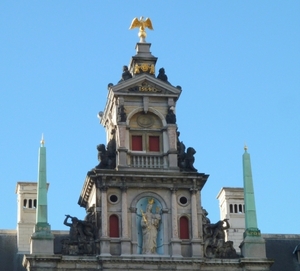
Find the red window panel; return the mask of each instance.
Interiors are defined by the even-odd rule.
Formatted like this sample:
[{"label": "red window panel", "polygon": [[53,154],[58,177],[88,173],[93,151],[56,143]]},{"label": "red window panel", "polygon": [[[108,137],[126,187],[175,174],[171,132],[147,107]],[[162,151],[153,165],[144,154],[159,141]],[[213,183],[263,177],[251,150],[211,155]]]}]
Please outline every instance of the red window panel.
[{"label": "red window panel", "polygon": [[159,142],[160,144],[159,136],[149,136],[149,151],[158,152],[160,151],[160,146]]},{"label": "red window panel", "polygon": [[184,216],[180,218],[180,239],[189,239],[189,225],[188,218]]},{"label": "red window panel", "polygon": [[134,135],[132,137],[132,150],[135,151],[141,151],[143,150],[142,141],[142,136],[138,136]]},{"label": "red window panel", "polygon": [[114,238],[118,238],[119,236],[119,221],[118,216],[114,215],[111,215],[109,219],[110,235],[110,237]]}]

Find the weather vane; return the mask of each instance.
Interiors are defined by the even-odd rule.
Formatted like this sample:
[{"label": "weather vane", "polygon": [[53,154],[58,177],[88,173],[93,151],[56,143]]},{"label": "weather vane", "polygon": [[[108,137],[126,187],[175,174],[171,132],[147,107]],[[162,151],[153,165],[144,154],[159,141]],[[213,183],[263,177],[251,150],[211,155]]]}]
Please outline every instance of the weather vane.
[{"label": "weather vane", "polygon": [[144,18],[143,15],[140,19],[136,18],[134,18],[129,28],[130,30],[134,28],[139,27],[139,31],[138,35],[140,38],[140,42],[146,42],[145,38],[146,38],[147,35],[145,31],[145,28],[150,28],[148,29],[153,30],[152,22],[151,22],[150,18],[142,19]]}]

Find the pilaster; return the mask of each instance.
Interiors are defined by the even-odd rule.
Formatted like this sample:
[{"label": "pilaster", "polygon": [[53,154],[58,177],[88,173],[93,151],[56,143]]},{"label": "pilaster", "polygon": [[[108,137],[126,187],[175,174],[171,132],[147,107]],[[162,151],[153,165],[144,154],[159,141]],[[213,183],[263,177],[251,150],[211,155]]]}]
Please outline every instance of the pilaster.
[{"label": "pilaster", "polygon": [[201,243],[201,241],[199,237],[198,223],[197,208],[197,199],[198,189],[195,188],[197,187],[194,187],[190,189],[191,197],[191,207],[192,227],[192,238],[191,242],[192,250],[192,257],[201,257],[203,254]]}]

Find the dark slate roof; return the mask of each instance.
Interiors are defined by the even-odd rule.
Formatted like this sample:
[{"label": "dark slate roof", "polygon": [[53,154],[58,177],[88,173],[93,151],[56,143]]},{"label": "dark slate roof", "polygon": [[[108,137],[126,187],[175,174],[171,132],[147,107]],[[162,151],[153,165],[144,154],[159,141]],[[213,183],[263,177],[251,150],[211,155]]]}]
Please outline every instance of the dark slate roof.
[{"label": "dark slate roof", "polygon": [[[17,243],[17,232],[14,230],[1,230],[0,233],[0,270],[7,271],[27,271],[22,265],[23,258],[24,254],[18,254]],[[54,237],[55,237],[54,242],[54,254],[60,254],[62,245],[61,244],[62,239],[68,238],[68,233],[65,231],[53,231]]]},{"label": "dark slate roof", "polygon": [[275,261],[271,268],[271,271],[300,271],[300,264],[297,258],[297,255],[293,253],[296,246],[300,244],[300,234],[295,235],[281,234],[270,234],[268,235],[263,235],[266,242],[266,253],[267,258],[275,260]]},{"label": "dark slate roof", "polygon": [[0,266],[1,270],[10,271],[26,271],[26,269],[22,267],[23,254],[17,254],[17,238],[16,231],[1,231],[0,234]]}]

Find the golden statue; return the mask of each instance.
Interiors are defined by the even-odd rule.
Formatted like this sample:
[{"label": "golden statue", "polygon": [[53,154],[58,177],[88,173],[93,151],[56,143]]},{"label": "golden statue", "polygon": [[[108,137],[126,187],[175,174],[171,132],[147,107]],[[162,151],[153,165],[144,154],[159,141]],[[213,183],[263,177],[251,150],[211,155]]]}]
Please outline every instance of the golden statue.
[{"label": "golden statue", "polygon": [[145,38],[146,38],[147,35],[145,31],[145,28],[150,28],[148,29],[153,30],[152,22],[151,22],[150,18],[146,18],[144,21],[143,16],[140,19],[136,18],[134,18],[129,28],[130,30],[134,28],[139,27],[139,31],[138,35],[140,38],[140,42],[146,42]]}]

